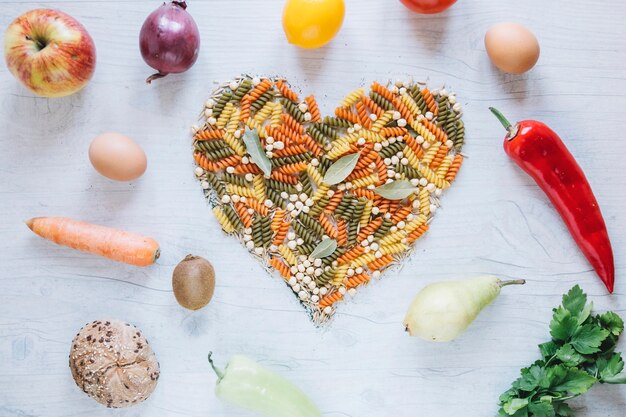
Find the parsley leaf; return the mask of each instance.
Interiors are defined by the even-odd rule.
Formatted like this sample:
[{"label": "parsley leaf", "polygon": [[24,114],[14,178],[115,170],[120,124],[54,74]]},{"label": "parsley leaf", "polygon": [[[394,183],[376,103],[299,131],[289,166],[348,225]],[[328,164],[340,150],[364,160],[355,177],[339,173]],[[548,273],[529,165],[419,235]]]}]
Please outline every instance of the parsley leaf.
[{"label": "parsley leaf", "polygon": [[557,417],[574,417],[574,414],[570,407],[566,404],[561,402],[554,405],[555,410],[556,414]]},{"label": "parsley leaf", "polygon": [[579,285],[575,285],[567,294],[563,296],[562,303],[563,307],[570,312],[572,316],[578,316],[583,310],[586,304],[587,300],[587,296],[583,292]]},{"label": "parsley leaf", "polygon": [[610,332],[594,324],[586,324],[578,329],[571,339],[571,343],[576,351],[582,354],[592,354],[600,351],[599,347],[609,334]]},{"label": "parsley leaf", "polygon": [[528,392],[532,392],[540,383],[545,377],[545,370],[541,367],[537,365],[532,365],[529,369],[522,371],[522,376],[517,382],[517,386],[520,390]]},{"label": "parsley leaf", "polygon": [[582,370],[575,368],[571,368],[566,371],[567,372],[563,380],[557,385],[551,387],[552,390],[557,391],[561,391],[565,393],[576,394],[574,395],[581,394],[589,390],[597,381],[597,379]]},{"label": "parsley leaf", "polygon": [[533,403],[529,404],[528,408],[530,413],[533,417],[555,417],[555,412],[554,407],[552,404],[545,402],[540,402],[538,403]]},{"label": "parsley leaf", "polygon": [[528,402],[529,402],[528,398],[521,399],[519,398],[514,398],[508,402],[503,405],[503,408],[506,413],[511,416],[516,415],[517,412],[524,409],[528,406]]},{"label": "parsley leaf", "polygon": [[550,341],[539,345],[539,348],[542,356],[544,360],[548,360],[549,359],[556,354],[558,348],[557,344],[552,341]]},{"label": "parsley leaf", "polygon": [[570,310],[560,307],[554,310],[553,318],[550,324],[551,336],[558,341],[568,341],[575,333],[578,327],[577,319],[571,314]]},{"label": "parsley leaf", "polygon": [[613,335],[618,336],[623,332],[624,328],[624,321],[616,313],[612,312],[607,312],[599,316],[599,320],[603,327],[613,334]]},{"label": "parsley leaf", "polygon": [[563,364],[570,367],[574,367],[584,362],[584,357],[576,352],[573,347],[569,344],[564,344],[556,353],[556,358],[560,360]]},{"label": "parsley leaf", "polygon": [[603,366],[598,366],[599,373],[602,381],[613,379],[623,371],[624,367],[624,362],[622,358],[620,353],[613,353],[609,360],[604,360]]},{"label": "parsley leaf", "polygon": [[519,395],[518,389],[512,388],[500,395],[499,399],[500,403],[505,403]]},{"label": "parsley leaf", "polygon": [[586,304],[582,311],[578,314],[577,321],[579,325],[581,325],[586,322],[590,315],[593,308],[593,302],[592,304],[591,302]]}]

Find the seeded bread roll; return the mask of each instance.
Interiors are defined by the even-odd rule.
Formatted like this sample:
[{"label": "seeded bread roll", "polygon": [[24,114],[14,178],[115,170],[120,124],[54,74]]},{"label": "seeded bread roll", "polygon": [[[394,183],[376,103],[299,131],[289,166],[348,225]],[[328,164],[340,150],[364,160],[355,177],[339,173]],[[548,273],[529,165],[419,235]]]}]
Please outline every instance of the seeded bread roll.
[{"label": "seeded bread roll", "polygon": [[74,338],[71,349],[69,363],[73,377],[77,385],[86,393],[98,402],[111,408],[127,407],[141,402],[148,398],[155,388],[159,377],[159,364],[153,351],[142,333],[133,325],[117,320],[98,320],[84,326]]}]

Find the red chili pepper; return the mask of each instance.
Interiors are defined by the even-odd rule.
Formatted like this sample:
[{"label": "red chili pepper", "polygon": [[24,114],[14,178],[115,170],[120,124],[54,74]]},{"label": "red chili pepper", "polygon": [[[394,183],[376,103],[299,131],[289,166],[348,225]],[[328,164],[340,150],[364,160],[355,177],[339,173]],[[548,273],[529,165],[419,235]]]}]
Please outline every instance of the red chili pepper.
[{"label": "red chili pepper", "polygon": [[526,173],[530,175],[547,195],[561,216],[577,244],[606,286],[609,292],[613,293],[614,283],[614,263],[612,249],[605,223],[593,192],[582,170],[559,136],[545,124],[535,120],[526,120],[513,125],[496,109],[489,108],[508,131],[504,141],[504,150]]}]

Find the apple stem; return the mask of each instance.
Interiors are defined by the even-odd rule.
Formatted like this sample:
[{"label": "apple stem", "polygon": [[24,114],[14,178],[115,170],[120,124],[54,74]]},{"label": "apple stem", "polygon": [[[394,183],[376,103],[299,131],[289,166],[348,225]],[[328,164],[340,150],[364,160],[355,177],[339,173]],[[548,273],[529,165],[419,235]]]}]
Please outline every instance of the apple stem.
[{"label": "apple stem", "polygon": [[163,77],[167,76],[167,74],[163,74],[159,72],[160,73],[156,73],[150,76],[146,79],[146,83],[151,84],[151,82],[157,79],[163,78]]},{"label": "apple stem", "polygon": [[46,43],[41,41],[41,40],[33,38],[29,36],[26,36],[26,40],[34,42],[36,46],[38,51],[40,51],[44,49],[47,45]]}]

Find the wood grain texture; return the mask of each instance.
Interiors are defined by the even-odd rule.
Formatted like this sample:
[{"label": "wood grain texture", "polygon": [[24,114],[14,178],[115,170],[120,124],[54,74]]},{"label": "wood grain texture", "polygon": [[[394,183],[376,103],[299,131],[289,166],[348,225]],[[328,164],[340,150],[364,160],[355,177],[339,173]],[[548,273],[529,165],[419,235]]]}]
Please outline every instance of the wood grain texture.
[{"label": "wood grain texture", "polygon": [[[578,282],[589,292],[597,310],[612,309],[626,314],[626,225],[625,218],[626,98],[626,33],[623,26],[626,4],[609,0],[463,0],[443,15],[427,17],[412,15],[396,0],[348,0],[344,28],[329,47],[309,52],[286,45],[280,25],[282,0],[190,0],[189,9],[200,25],[203,45],[198,63],[188,73],[145,84],[150,71],[138,52],[138,33],[144,18],[158,5],[159,1],[64,0],[0,2],[0,27],[5,28],[14,17],[34,7],[56,7],[76,17],[88,28],[98,47],[98,69],[89,87],[73,97],[54,100],[36,98],[14,81],[4,65],[0,66],[0,404],[0,417],[100,417],[249,416],[244,412],[221,404],[213,394],[215,380],[204,358],[211,349],[220,363],[236,352],[250,355],[296,382],[319,404],[326,417],[490,416],[496,413],[497,396],[538,353],[536,345],[547,338],[551,308],[559,303],[561,294]],[[222,235],[193,175],[189,130],[216,80],[226,80],[242,72],[285,76],[304,93],[315,92],[324,112],[332,109],[345,92],[371,81],[413,77],[453,89],[465,108],[468,157],[454,187],[448,192],[429,232],[404,267],[358,293],[353,301],[342,304],[331,326],[316,330],[280,278],[270,278],[239,244]],[[486,108],[496,104],[509,118],[541,118],[559,132],[586,171],[605,215],[615,250],[617,273],[616,295],[609,297],[542,192],[505,157],[501,147],[502,129]],[[75,387],[67,365],[70,340],[83,324],[104,317],[131,321],[144,331],[161,361],[162,377],[155,393],[146,403],[128,410],[105,410]],[[484,273],[529,280],[524,288],[508,288],[459,341],[435,346],[405,336],[400,322],[413,294],[429,282]],[[21,221],[38,215],[63,215],[128,229],[156,237],[164,253],[155,267],[139,269],[95,258],[52,245],[31,234]],[[504,76],[490,66],[481,41],[490,24],[513,19],[530,27],[539,37],[543,53],[536,69],[524,76]],[[148,172],[137,183],[114,183],[99,176],[88,163],[87,148],[94,135],[111,130],[126,133],[142,144],[149,158]],[[191,314],[178,306],[171,291],[171,273],[175,264],[190,252],[212,260],[217,273],[216,297],[208,308]],[[626,388],[602,385],[574,404],[580,417],[623,417]]]}]

